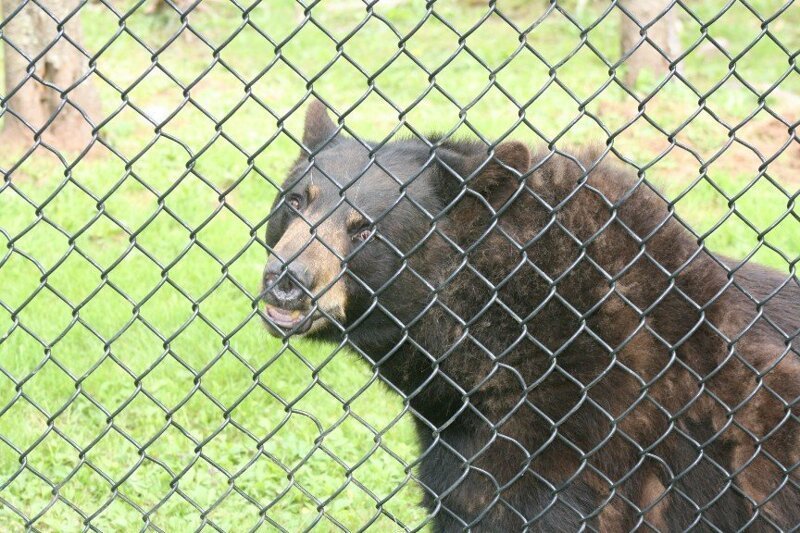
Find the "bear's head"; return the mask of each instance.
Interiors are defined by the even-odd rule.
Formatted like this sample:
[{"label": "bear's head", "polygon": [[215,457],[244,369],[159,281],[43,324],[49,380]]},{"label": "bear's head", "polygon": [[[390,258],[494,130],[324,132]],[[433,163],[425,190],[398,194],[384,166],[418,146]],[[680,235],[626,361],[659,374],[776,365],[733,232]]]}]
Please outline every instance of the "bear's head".
[{"label": "bear's head", "polygon": [[484,143],[407,140],[392,141],[379,146],[343,135],[320,101],[314,101],[307,112],[303,139],[304,151],[295,162],[274,203],[266,231],[266,242],[270,255],[264,274],[265,321],[271,333],[280,336],[300,334],[322,336],[339,335],[359,325],[371,311],[381,310],[396,320],[404,320],[402,310],[422,306],[437,289],[437,268],[428,257],[422,267],[418,257],[435,247],[451,255],[459,249],[436,229],[453,223],[453,213],[469,202],[490,211],[514,193],[530,165],[530,152],[524,144],[512,141],[498,144],[491,153]]}]

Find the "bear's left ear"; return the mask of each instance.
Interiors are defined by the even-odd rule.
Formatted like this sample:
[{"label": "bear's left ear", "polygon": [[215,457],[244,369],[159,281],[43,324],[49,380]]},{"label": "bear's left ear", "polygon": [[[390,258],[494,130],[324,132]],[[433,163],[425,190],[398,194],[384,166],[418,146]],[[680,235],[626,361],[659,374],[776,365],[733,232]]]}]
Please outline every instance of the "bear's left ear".
[{"label": "bear's left ear", "polygon": [[303,143],[307,149],[315,151],[332,140],[337,133],[337,127],[329,117],[326,106],[320,100],[314,99],[309,106],[306,112],[303,137]]},{"label": "bear's left ear", "polygon": [[448,204],[462,190],[467,187],[478,193],[494,205],[503,203],[517,189],[522,178],[531,168],[531,152],[524,143],[517,141],[506,141],[495,147],[493,156],[489,157],[489,151],[484,149],[475,150],[465,153],[454,150],[443,150],[439,155],[446,168],[439,187],[442,198]]}]

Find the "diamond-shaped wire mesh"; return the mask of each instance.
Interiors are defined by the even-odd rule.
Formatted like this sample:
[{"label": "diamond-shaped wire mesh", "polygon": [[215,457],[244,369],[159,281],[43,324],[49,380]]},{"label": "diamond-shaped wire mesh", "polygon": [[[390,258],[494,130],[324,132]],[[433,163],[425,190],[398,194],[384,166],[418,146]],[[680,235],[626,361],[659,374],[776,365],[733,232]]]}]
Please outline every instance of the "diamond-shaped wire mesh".
[{"label": "diamond-shaped wire mesh", "polygon": [[21,530],[489,530],[793,530],[800,527],[800,284],[795,274],[800,252],[800,68],[800,6],[792,0],[669,1],[275,0],[2,0],[3,84],[0,90],[0,530]]}]

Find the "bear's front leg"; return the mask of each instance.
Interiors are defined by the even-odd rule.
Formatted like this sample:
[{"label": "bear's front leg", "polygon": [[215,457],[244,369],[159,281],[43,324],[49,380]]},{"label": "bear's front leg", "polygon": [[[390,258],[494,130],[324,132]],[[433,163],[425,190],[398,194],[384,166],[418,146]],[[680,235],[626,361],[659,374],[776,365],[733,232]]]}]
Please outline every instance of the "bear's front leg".
[{"label": "bear's front leg", "polygon": [[585,518],[593,512],[600,496],[579,478],[557,492],[542,474],[534,473],[524,453],[510,441],[498,436],[492,437],[492,430],[477,430],[454,423],[440,434],[433,434],[428,426],[419,421],[417,428],[423,448],[419,476],[424,492],[424,504],[433,518],[434,530],[439,532],[470,531],[541,531],[577,530],[586,525],[592,525],[595,520]]}]

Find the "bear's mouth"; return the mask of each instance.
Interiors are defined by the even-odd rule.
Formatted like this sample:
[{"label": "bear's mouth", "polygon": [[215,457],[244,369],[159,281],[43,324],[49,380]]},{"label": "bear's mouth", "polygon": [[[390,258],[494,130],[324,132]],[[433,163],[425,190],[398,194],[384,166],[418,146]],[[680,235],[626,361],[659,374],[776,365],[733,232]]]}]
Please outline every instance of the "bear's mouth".
[{"label": "bear's mouth", "polygon": [[308,331],[314,322],[312,313],[307,310],[290,310],[277,307],[273,305],[267,304],[265,309],[269,324],[277,327],[285,334],[289,335],[296,334],[300,335]]}]

